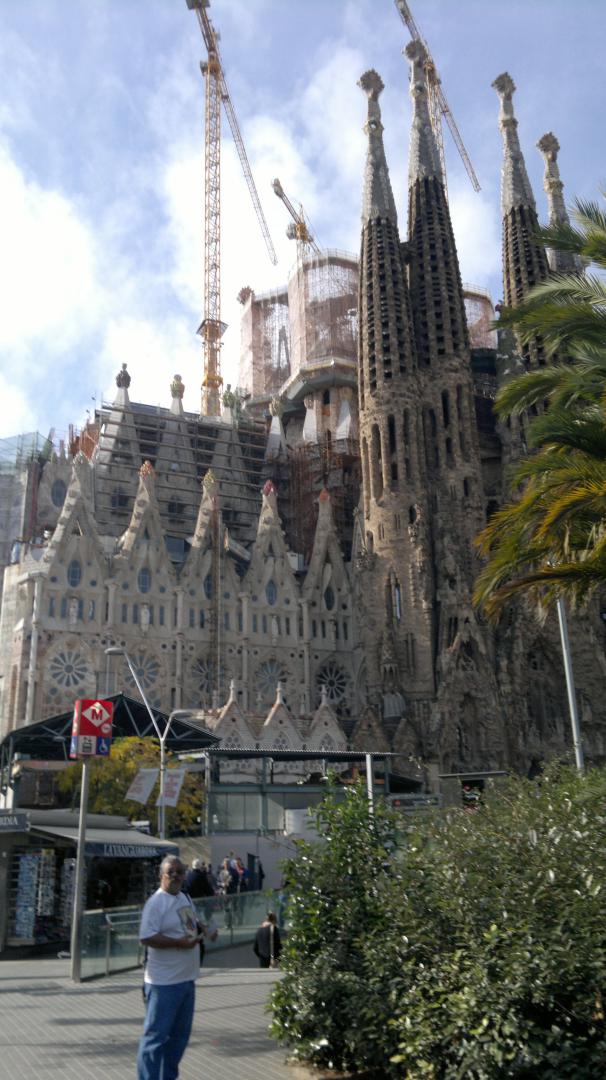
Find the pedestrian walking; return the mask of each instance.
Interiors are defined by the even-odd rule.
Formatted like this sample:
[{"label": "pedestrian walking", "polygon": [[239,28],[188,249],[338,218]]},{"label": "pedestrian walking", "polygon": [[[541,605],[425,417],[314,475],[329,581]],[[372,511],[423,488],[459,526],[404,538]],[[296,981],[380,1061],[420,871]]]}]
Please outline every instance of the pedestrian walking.
[{"label": "pedestrian walking", "polygon": [[204,927],[199,924],[190,898],[181,891],[186,869],[177,856],[167,856],[160,866],[160,886],[144,905],[139,933],[141,943],[147,950],[144,983],[146,1006],[145,1022],[137,1059],[138,1080],[177,1080],[180,1061],[188,1044],[192,1026],[195,998],[195,981],[199,973],[200,959],[199,943],[204,934]]},{"label": "pedestrian walking", "polygon": [[268,912],[266,918],[257,930],[253,950],[258,958],[260,968],[277,968],[282,947],[279,929],[276,924],[276,915],[272,912]]}]

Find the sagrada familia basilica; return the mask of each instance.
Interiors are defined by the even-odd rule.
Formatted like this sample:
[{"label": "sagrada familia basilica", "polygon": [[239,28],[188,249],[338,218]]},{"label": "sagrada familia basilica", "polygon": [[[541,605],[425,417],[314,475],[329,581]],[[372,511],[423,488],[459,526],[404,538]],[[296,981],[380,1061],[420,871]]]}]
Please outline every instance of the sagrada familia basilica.
[{"label": "sagrada familia basilica", "polygon": [[[104,652],[109,645],[126,647],[151,704],[164,711],[198,708],[226,747],[393,749],[412,770],[434,762],[442,773],[510,769],[527,772],[534,761],[570,751],[570,738],[563,668],[555,619],[542,623],[522,603],[512,606],[496,629],[483,623],[470,601],[479,563],[473,539],[505,496],[505,468],[523,448],[523,428],[496,421],[491,407],[500,380],[513,371],[546,362],[539,342],[521,351],[510,337],[489,330],[481,346],[470,339],[468,298],[462,285],[441,164],[429,117],[423,45],[412,41],[407,48],[413,109],[409,156],[407,232],[400,228],[383,145],[380,75],[368,70],[358,82],[368,101],[360,261],[337,252],[304,254],[282,296],[262,297],[243,289],[241,390],[225,392],[220,418],[183,412],[183,381],[175,374],[167,408],[135,403],[124,363],[114,397],[66,449],[28,462],[15,504],[19,521],[6,552],[0,628],[1,734],[70,709],[74,699],[124,689],[137,696],[129,670]],[[533,234],[538,219],[512,108],[513,80],[505,73],[496,80],[503,147],[502,195],[504,300],[513,304],[553,269]],[[598,605],[570,621],[574,668],[587,755],[600,761],[606,735],[604,624]],[[541,139],[550,220],[566,219],[555,137]],[[271,301],[281,320],[260,344],[255,328]],[[323,304],[332,304],[332,333],[319,334]],[[315,336],[296,331],[314,316]],[[323,279],[333,282],[332,293],[321,292]]]}]

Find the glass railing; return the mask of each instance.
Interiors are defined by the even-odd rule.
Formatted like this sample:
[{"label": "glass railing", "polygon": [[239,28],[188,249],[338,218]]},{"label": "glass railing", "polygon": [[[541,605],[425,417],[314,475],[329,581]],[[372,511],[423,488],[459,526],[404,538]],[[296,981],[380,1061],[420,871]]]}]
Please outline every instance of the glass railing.
[{"label": "glass railing", "polygon": [[[143,950],[138,937],[142,906],[134,905],[120,908],[86,911],[83,917],[81,973],[82,980],[98,977],[138,967],[143,963]],[[207,953],[223,948],[253,941],[257,929],[269,909],[280,914],[278,900],[266,892],[251,892],[234,895],[211,897],[193,901],[201,921],[218,930],[216,941],[206,940],[205,944]]]}]

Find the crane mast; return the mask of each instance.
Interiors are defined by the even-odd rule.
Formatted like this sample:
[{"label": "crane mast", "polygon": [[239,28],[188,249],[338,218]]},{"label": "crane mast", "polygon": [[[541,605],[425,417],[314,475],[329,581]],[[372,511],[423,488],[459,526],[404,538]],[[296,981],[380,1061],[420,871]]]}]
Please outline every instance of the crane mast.
[{"label": "crane mast", "polygon": [[428,81],[430,117],[440,157],[444,182],[446,187],[446,174],[442,122],[442,116],[445,119],[475,192],[480,191],[480,184],[464,144],[452,112],[443,91],[437,69],[429,48],[416,23],[406,0],[395,0],[396,6],[403,21],[407,27],[413,40],[419,40],[425,47],[428,59],[426,66]]},{"label": "crane mast", "polygon": [[201,415],[220,416],[222,381],[220,359],[221,340],[227,325],[221,321],[220,259],[221,247],[220,163],[221,145],[221,104],[224,106],[249,191],[271,261],[276,265],[277,259],[255,185],[235,111],[227,87],[218,47],[218,36],[208,16],[209,0],[186,0],[187,7],[195,12],[209,58],[200,65],[205,82],[205,192],[204,215],[204,299],[203,318],[198,330],[203,342],[203,372],[201,403]]}]

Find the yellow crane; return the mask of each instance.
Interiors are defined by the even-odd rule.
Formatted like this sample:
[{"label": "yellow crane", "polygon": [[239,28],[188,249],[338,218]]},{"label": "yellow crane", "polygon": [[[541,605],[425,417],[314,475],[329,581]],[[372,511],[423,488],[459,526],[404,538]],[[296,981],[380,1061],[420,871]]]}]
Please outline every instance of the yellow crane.
[{"label": "yellow crane", "polygon": [[413,40],[420,40],[427,52],[426,72],[428,84],[430,117],[440,156],[445,187],[446,185],[446,175],[442,123],[442,117],[444,117],[473,187],[477,193],[480,189],[480,184],[443,91],[437,69],[428,46],[420,32],[406,0],[393,0],[403,21],[407,27]]},{"label": "yellow crane", "polygon": [[297,257],[299,261],[309,250],[319,255],[320,249],[311,232],[310,227],[305,215],[301,204],[297,210],[284,191],[280,181],[277,177],[271,184],[276,195],[283,203],[294,221],[287,227],[287,236],[291,239],[295,239],[297,244]]},{"label": "yellow crane", "polygon": [[220,362],[221,340],[227,325],[221,321],[220,269],[220,168],[221,146],[221,105],[223,104],[253,204],[271,261],[277,265],[277,258],[260,202],[232,101],[227,86],[218,46],[218,34],[208,16],[209,0],[186,0],[187,7],[195,12],[207,51],[207,58],[200,66],[205,82],[205,203],[204,226],[204,300],[203,319],[198,330],[203,342],[203,370],[201,415],[216,416],[220,414],[222,380]]}]

